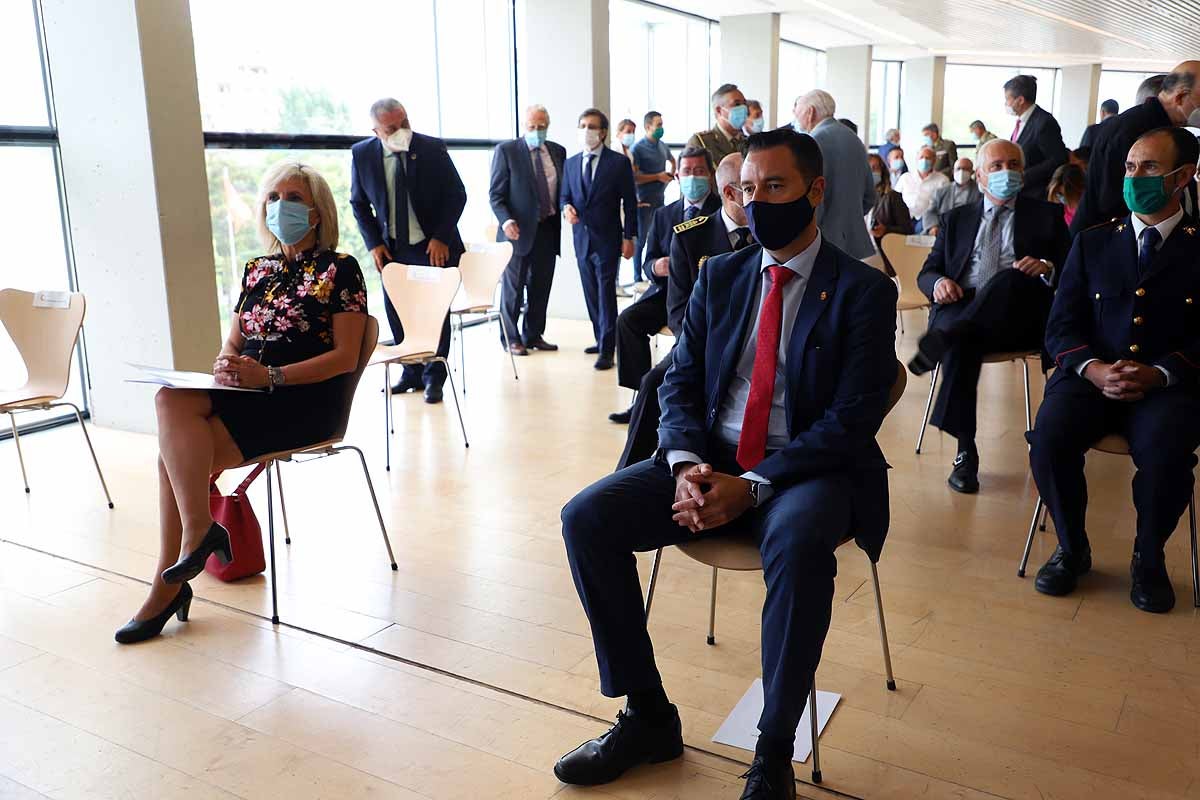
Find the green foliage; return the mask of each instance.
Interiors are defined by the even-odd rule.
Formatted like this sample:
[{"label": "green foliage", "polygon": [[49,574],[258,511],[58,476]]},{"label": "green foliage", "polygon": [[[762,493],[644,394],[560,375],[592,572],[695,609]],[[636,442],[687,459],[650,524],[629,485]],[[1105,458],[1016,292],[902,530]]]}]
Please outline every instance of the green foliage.
[{"label": "green foliage", "polygon": [[344,103],[335,102],[325,90],[316,90],[294,87],[280,90],[281,107],[278,131],[286,133],[339,133],[353,129],[347,107]]}]

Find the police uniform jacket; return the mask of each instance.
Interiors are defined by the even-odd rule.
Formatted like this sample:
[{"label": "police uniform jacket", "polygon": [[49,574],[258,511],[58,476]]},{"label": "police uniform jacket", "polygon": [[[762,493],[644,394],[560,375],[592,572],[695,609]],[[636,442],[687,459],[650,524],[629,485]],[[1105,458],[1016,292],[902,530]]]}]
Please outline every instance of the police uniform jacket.
[{"label": "police uniform jacket", "polygon": [[675,226],[670,248],[667,299],[668,327],[678,336],[690,296],[704,262],[710,257],[732,251],[729,237],[719,209],[715,213],[690,220]]}]

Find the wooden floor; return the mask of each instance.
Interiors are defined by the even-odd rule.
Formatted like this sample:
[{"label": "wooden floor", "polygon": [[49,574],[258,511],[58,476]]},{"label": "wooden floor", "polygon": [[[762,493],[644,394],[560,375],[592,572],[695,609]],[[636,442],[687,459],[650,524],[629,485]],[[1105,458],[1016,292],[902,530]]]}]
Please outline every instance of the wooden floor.
[{"label": "wooden floor", "polygon": [[[96,428],[92,433],[118,507],[108,511],[75,426],[24,438],[33,494],[22,495],[12,443],[0,449],[0,797],[124,797],[737,798],[748,753],[711,743],[716,728],[759,671],[760,574],[721,573],[716,647],[706,646],[709,573],[672,550],[664,558],[651,629],[668,692],[681,709],[689,750],[683,762],[638,771],[599,791],[564,788],[549,771],[557,756],[606,727],[621,703],[599,696],[591,643],[564,558],[557,515],[566,499],[614,466],[626,431],[605,418],[630,400],[612,374],[592,371],[584,325],[553,320],[550,335],[563,351],[520,359],[515,382],[490,329],[468,331],[469,390],[463,406],[472,447],[463,448],[452,403],[428,408],[415,395],[397,398],[392,472],[384,472],[381,373],[368,372],[347,440],[365,449],[400,567],[391,572],[355,457],[283,466],[293,545],[280,545],[280,608],[285,627],[271,628],[269,586],[262,577],[227,586],[202,575],[189,624],[169,623],[164,638],[138,647],[116,647],[110,635],[138,606],[156,549],[153,438]],[[1019,367],[987,365],[981,386],[981,494],[956,496],[944,485],[954,444],[931,430],[921,456],[912,453],[929,381],[915,378],[879,437],[891,463],[892,529],[879,567],[899,691],[886,691],[867,559],[852,546],[841,550],[833,619],[818,678],[822,688],[844,695],[821,741],[826,789],[862,798],[1200,798],[1200,616],[1191,608],[1186,523],[1171,541],[1168,556],[1180,604],[1170,615],[1149,616],[1129,606],[1127,571],[1133,531],[1127,459],[1096,454],[1089,459],[1094,570],[1072,598],[1044,598],[1014,574],[1035,497],[1028,473]],[[1053,549],[1053,533],[1039,534],[1031,561],[1031,575]],[[920,321],[912,314],[898,352],[907,359]],[[266,527],[265,481],[251,492]],[[813,799],[836,796],[802,783],[800,793]]]}]

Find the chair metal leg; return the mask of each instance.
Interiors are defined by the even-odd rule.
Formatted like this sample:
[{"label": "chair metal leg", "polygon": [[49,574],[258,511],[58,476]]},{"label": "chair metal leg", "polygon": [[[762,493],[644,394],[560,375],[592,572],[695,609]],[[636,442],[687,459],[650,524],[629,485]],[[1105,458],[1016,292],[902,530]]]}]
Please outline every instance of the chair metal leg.
[{"label": "chair metal leg", "polygon": [[812,782],[819,785],[822,781],[822,775],[820,766],[819,743],[819,731],[817,705],[817,690],[814,671],[809,697],[809,706],[812,752]]},{"label": "chair metal leg", "polygon": [[[462,392],[464,396],[467,392],[466,359],[465,361],[465,330],[463,317],[460,314],[459,321],[459,341],[460,361],[462,369]],[[447,367],[449,373],[449,365]]]},{"label": "chair metal leg", "polygon": [[898,311],[897,313],[899,326],[901,335],[905,333],[903,311]]},{"label": "chair metal leg", "polygon": [[96,470],[104,492],[109,509],[115,508],[110,495],[97,457],[80,410],[74,403],[62,403],[72,409],[76,417],[91,455]]},{"label": "chair metal leg", "polygon": [[715,645],[715,621],[718,568],[714,566],[712,569],[712,579],[710,595],[710,617],[708,635],[706,640],[708,645]]},{"label": "chair metal leg", "polygon": [[877,568],[877,564],[869,559],[870,564],[875,598],[876,602],[879,627],[883,656],[887,680],[886,685],[889,691],[896,691],[889,644],[886,629],[885,619]]},{"label": "chair metal leg", "polygon": [[1044,499],[1039,495],[1032,518],[1027,539],[1024,550],[1017,574],[1021,578],[1025,577],[1026,570],[1039,518],[1042,513],[1044,505]]},{"label": "chair metal leg", "polygon": [[385,363],[385,383],[384,387],[385,409],[385,470],[390,472],[390,434],[394,432],[394,426],[391,419],[393,413],[392,402],[390,376],[390,365]]},{"label": "chair metal leg", "polygon": [[1194,490],[1189,505],[1191,557],[1191,563],[1194,607],[1200,608],[1200,564],[1198,564],[1198,550],[1195,499]]},{"label": "chair metal leg", "polygon": [[[461,409],[455,389],[454,382],[447,365],[447,377],[449,378],[451,386],[451,393],[454,400],[459,419],[464,441],[464,446],[469,448],[469,443],[462,414]],[[432,361],[439,361],[444,364],[447,364],[446,359],[441,357],[437,357]]]},{"label": "chair metal leg", "polygon": [[290,530],[286,508],[286,504],[280,462],[275,460],[274,464],[278,486],[280,504],[285,533],[285,544],[291,545]]},{"label": "chair metal leg", "polygon": [[1048,509],[1047,505],[1043,504],[1043,505],[1039,527],[1039,531],[1046,532],[1047,528]]},{"label": "chair metal leg", "polygon": [[364,453],[358,447],[350,445],[342,445],[330,449],[335,453],[347,451],[353,451],[358,455],[363,472],[387,551],[391,568],[394,572],[398,569],[390,541],[389,535],[386,528],[377,497],[367,466]]},{"label": "chair metal leg", "polygon": [[1032,430],[1031,404],[1030,379],[1027,359],[1022,358],[1021,363],[1023,371],[1024,383],[1025,410],[1026,426],[1026,432]]},{"label": "chair metal leg", "polygon": [[272,473],[269,467],[265,470],[267,479],[268,519],[269,546],[270,556],[270,578],[272,602],[272,623],[278,625],[279,621],[277,595],[277,582],[273,506],[273,490]]},{"label": "chair metal leg", "polygon": [[12,412],[8,412],[14,442],[16,449],[21,470],[25,493],[29,495],[30,489],[27,478],[26,468],[23,459],[23,455],[20,444],[19,432],[15,421],[15,417]]},{"label": "chair metal leg", "polygon": [[940,371],[940,363],[931,371],[930,387],[926,405],[916,447],[916,454],[920,454],[924,436],[929,423],[930,414],[938,376]]},{"label": "chair metal leg", "polygon": [[497,319],[504,345],[509,354],[514,376],[514,380],[519,380],[515,358],[511,348],[512,339],[506,330],[502,314],[498,314]]},{"label": "chair metal leg", "polygon": [[645,603],[645,609],[646,621],[648,623],[657,580],[663,552],[663,548],[659,548],[656,552],[653,560],[651,573],[648,585]]}]

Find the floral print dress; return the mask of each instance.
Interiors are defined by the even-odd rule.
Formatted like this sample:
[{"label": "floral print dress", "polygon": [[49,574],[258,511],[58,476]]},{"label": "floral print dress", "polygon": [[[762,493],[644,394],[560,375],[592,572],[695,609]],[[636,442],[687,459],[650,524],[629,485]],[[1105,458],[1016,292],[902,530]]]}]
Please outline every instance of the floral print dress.
[{"label": "floral print dress", "polygon": [[[260,257],[247,262],[235,315],[246,342],[241,353],[270,366],[282,366],[310,359],[334,349],[333,314],[367,312],[367,299],[364,278],[356,260],[348,254],[310,250],[289,261],[281,253]],[[331,437],[339,421],[348,374],[319,383],[279,387],[274,393],[250,393],[215,390],[210,392],[215,412],[228,429],[247,460],[271,452],[318,443]]]}]

